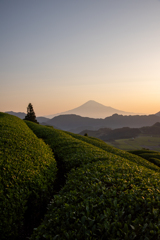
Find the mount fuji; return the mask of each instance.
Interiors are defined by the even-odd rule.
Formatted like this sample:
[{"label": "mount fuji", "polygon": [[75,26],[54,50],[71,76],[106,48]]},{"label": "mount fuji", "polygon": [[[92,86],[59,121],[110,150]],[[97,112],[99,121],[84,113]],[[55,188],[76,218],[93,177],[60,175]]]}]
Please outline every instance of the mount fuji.
[{"label": "mount fuji", "polygon": [[98,118],[104,118],[114,115],[112,114],[127,115],[137,115],[134,113],[122,111],[108,106],[106,106],[97,102],[93,100],[89,100],[91,101],[88,101],[82,105],[78,107],[68,111],[60,113],[47,116],[45,117],[52,118],[59,115],[66,115],[73,114],[78,115],[83,117]]}]

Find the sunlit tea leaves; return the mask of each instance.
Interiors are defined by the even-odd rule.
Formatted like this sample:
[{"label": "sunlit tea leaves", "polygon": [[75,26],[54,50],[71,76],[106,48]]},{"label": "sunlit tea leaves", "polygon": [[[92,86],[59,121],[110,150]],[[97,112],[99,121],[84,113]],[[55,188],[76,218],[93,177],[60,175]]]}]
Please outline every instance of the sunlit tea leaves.
[{"label": "sunlit tea leaves", "polygon": [[51,149],[44,143],[42,139],[38,139],[22,120],[16,117],[4,113],[0,113],[0,233],[1,239],[12,239],[16,238],[19,229],[23,223],[23,219],[28,205],[28,201],[36,207],[38,204],[49,196],[49,192],[55,179],[57,170],[55,160]]}]

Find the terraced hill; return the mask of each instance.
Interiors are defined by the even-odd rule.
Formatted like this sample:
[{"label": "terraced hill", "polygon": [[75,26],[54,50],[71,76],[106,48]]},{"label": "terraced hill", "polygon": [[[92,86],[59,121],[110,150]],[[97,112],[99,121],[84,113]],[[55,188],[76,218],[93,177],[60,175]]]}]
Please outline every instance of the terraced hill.
[{"label": "terraced hill", "polygon": [[66,183],[57,196],[56,194],[50,204],[49,209],[42,224],[35,231],[31,239],[159,239],[160,235],[160,221],[159,217],[160,197],[160,175],[158,167],[144,159],[120,150],[108,146],[101,141],[94,139],[87,138],[77,135],[72,134],[51,128],[33,124],[34,123],[27,123],[37,136],[43,138],[45,142],[49,144],[57,157],[64,166],[67,176]]},{"label": "terraced hill", "polygon": [[0,239],[17,239],[19,235],[23,234],[23,225],[26,219],[31,222],[30,213],[31,211],[36,215],[39,209],[50,197],[50,192],[56,177],[57,168],[55,159],[51,150],[41,139],[38,139],[22,120],[17,117],[2,113],[0,113]]},{"label": "terraced hill", "polygon": [[160,167],[160,153],[158,152],[145,149],[141,150],[139,150],[129,151],[129,152],[144,158],[145,159],[153,163],[159,167]]},{"label": "terraced hill", "polygon": [[[160,168],[156,165],[143,158],[107,145],[103,141],[93,138],[86,137],[44,126],[32,123],[33,122],[19,120],[19,124],[23,124],[25,131],[29,128],[33,135],[41,139],[52,149],[57,163],[58,172],[56,182],[59,187],[55,195],[56,186],[53,183],[52,191],[52,199],[48,207],[45,217],[39,227],[35,228],[30,240],[55,239],[78,239],[106,239],[112,240],[133,239],[140,240],[147,239],[160,239],[160,180]],[[46,184],[50,190],[51,184],[46,181]],[[55,162],[53,158],[50,163]],[[47,169],[50,170],[50,165]],[[34,184],[34,177],[32,182]]]},{"label": "terraced hill", "polygon": [[91,137],[81,136],[81,135],[68,132],[65,133],[67,133],[75,138],[91,144],[104,150],[107,152],[112,153],[119,156],[124,157],[124,158],[136,163],[139,165],[145,166],[146,168],[155,170],[159,171],[159,168],[153,164],[150,164],[150,161],[144,161],[144,158],[141,157],[141,155],[137,155],[140,157],[135,156],[136,154],[134,155],[129,153],[134,153],[134,151],[127,152],[123,150],[118,149],[107,144],[103,141],[99,139]]}]

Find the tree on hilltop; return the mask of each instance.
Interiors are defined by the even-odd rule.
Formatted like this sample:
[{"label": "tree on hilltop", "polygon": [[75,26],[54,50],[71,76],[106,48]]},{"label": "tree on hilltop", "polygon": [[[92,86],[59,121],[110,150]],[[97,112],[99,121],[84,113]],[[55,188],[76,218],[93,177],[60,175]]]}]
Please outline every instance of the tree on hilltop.
[{"label": "tree on hilltop", "polygon": [[29,103],[27,109],[27,114],[24,119],[25,120],[31,121],[36,123],[39,124],[37,120],[36,121],[36,116],[32,105],[33,104]]}]

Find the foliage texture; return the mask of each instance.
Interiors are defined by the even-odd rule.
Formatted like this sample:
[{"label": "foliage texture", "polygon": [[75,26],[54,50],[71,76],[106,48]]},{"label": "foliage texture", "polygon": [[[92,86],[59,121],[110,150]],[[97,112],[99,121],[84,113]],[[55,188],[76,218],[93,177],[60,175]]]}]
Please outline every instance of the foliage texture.
[{"label": "foliage texture", "polygon": [[0,233],[1,239],[16,239],[19,229],[21,229],[23,222],[25,213],[28,205],[28,201],[35,207],[48,197],[56,176],[57,169],[55,160],[51,149],[42,140],[37,138],[34,134],[28,127],[25,122],[17,117],[2,113],[0,113],[0,214]]}]

